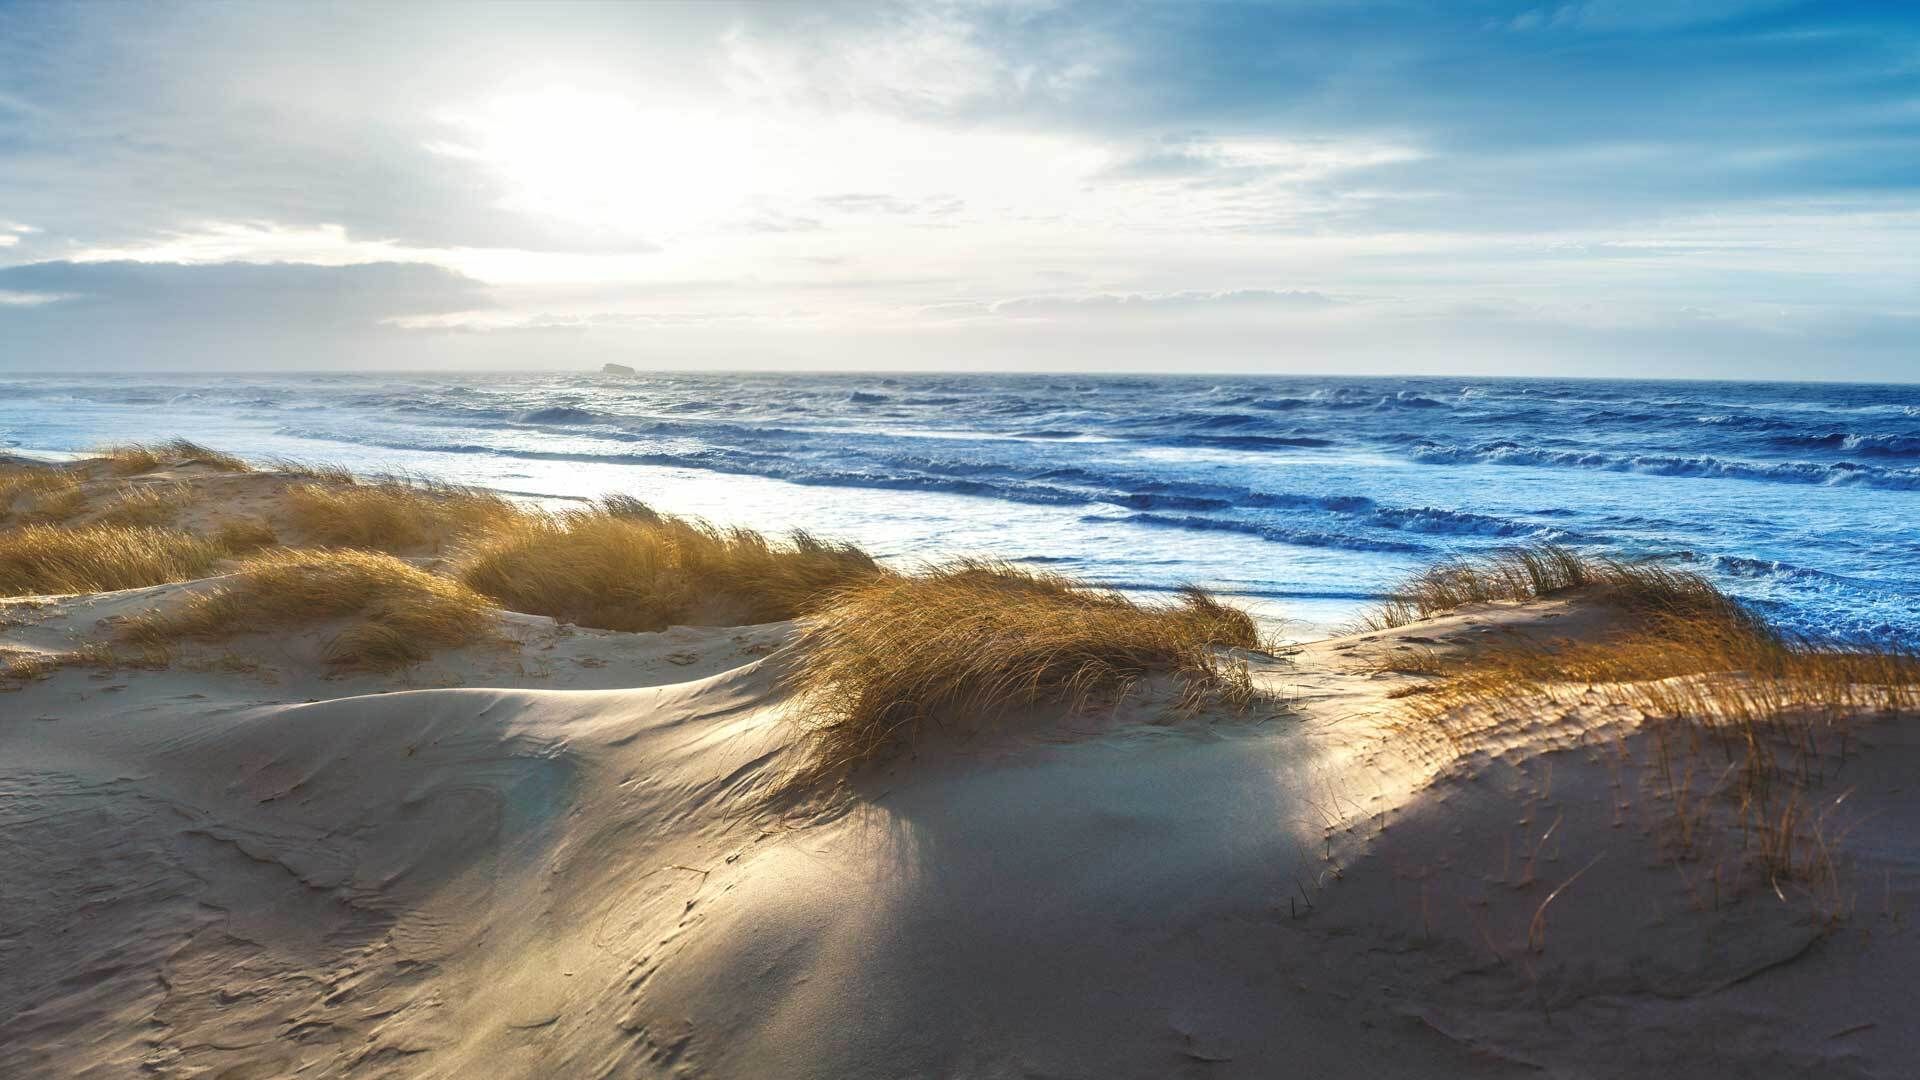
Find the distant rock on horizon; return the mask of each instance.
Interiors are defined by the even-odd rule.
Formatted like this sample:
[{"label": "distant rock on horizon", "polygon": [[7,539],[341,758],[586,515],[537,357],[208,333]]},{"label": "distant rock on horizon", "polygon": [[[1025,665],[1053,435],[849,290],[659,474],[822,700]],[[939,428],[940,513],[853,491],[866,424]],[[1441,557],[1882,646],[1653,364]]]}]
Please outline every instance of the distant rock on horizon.
[{"label": "distant rock on horizon", "polygon": [[636,370],[629,366],[610,362],[603,365],[601,373],[610,375],[633,376],[637,374]]}]

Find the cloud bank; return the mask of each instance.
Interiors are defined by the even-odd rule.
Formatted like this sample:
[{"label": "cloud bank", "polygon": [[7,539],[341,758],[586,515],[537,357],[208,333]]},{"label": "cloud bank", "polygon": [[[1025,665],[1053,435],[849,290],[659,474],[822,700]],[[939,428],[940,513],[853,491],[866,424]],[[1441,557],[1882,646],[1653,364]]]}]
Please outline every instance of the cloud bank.
[{"label": "cloud bank", "polygon": [[1900,5],[1723,0],[1440,4],[1280,0],[1268,4],[1074,3],[506,5],[8,5],[0,8],[0,367],[569,365],[617,359],[667,366],[1195,368],[1920,378],[1911,330],[1920,314],[1920,15]]}]

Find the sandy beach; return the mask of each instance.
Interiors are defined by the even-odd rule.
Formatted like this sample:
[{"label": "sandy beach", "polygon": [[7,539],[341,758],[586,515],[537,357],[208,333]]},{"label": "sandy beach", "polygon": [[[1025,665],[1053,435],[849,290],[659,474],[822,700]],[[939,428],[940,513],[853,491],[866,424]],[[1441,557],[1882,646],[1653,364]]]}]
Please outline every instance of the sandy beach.
[{"label": "sandy beach", "polygon": [[0,2],[0,1080],[1913,1080],[1920,1077],[1920,4],[1171,0]]},{"label": "sandy beach", "polygon": [[[399,664],[342,663],[337,641],[366,614],[235,625],[156,647],[126,629],[246,578],[257,552],[320,546],[290,507],[292,489],[351,481],[265,467],[245,472],[163,453],[151,463],[7,467],[72,475],[81,495],[14,494],[8,528],[65,499],[61,529],[83,529],[164,496],[148,527],[212,536],[253,523],[255,555],[223,554],[191,577],[152,586],[0,600],[0,900],[0,1074],[12,1076],[1058,1076],[1908,1076],[1920,1062],[1903,988],[1916,961],[1920,742],[1906,716],[1827,711],[1772,759],[1765,818],[1751,812],[1753,763],[1718,738],[1585,686],[1498,711],[1412,709],[1469,682],[1473,658],[1516,647],[1623,641],[1638,617],[1604,588],[1481,603],[1302,645],[1217,650],[1251,692],[1195,700],[1179,672],[1141,671],[1123,694],[1014,709],[985,724],[954,716],[826,781],[795,784],[821,752],[817,725],[794,695],[818,613],[791,620],[620,632],[490,608],[484,635]],[[422,534],[396,556],[430,574],[461,574],[461,540]]]}]

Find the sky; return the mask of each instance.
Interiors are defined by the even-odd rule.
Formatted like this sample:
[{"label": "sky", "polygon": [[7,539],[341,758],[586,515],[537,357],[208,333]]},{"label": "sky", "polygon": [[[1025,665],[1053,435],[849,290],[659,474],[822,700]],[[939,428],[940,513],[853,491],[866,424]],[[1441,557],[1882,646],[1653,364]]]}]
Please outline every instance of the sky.
[{"label": "sky", "polygon": [[645,4],[45,4],[0,0],[0,368],[22,370],[582,368],[610,361],[645,368],[1226,371],[1920,380],[1920,4],[1740,0],[1181,3]]}]

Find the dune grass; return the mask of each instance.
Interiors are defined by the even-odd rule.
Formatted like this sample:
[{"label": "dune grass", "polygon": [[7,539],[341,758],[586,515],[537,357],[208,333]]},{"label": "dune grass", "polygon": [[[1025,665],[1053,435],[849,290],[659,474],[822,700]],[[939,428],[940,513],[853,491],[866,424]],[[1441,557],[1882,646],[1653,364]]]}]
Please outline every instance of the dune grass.
[{"label": "dune grass", "polygon": [[188,485],[180,483],[162,484],[149,483],[141,486],[125,485],[116,499],[103,510],[97,519],[101,524],[136,526],[156,526],[170,523],[179,513],[194,501],[196,494]]},{"label": "dune grass", "polygon": [[122,655],[107,642],[89,641],[58,652],[44,652],[29,650],[0,648],[0,682],[24,683],[47,678],[65,668],[87,668],[113,670],[123,667],[163,667],[163,658],[149,653]]},{"label": "dune grass", "polygon": [[1456,727],[1464,715],[1480,726],[1538,713],[1542,705],[1622,705],[1659,720],[1684,723],[1690,730],[1741,746],[1760,774],[1773,773],[1772,753],[1782,739],[1811,749],[1820,729],[1832,729],[1862,715],[1920,712],[1920,655],[1909,649],[1828,644],[1785,636],[1750,614],[1704,610],[1687,613],[1661,613],[1593,641],[1508,641],[1434,663],[1431,671],[1441,680],[1411,708],[1444,726]]},{"label": "dune grass", "polygon": [[262,519],[231,519],[222,522],[215,528],[212,539],[222,550],[232,554],[244,554],[278,544],[277,534],[270,522]]},{"label": "dune grass", "polygon": [[1787,881],[1811,883],[1831,917],[1841,910],[1840,887],[1828,836],[1832,801],[1818,811],[1816,793],[1835,761],[1845,761],[1856,724],[1876,718],[1920,715],[1920,655],[1909,649],[1848,647],[1797,640],[1774,632],[1758,620],[1708,612],[1660,615],[1595,642],[1509,643],[1444,664],[1428,691],[1407,699],[1408,720],[1463,748],[1493,729],[1586,710],[1625,709],[1637,714],[1654,747],[1649,769],[1655,792],[1669,812],[1671,838],[1681,859],[1697,855],[1731,837],[1776,894]]},{"label": "dune grass", "polygon": [[298,484],[286,492],[285,503],[291,524],[319,544],[392,552],[435,550],[456,539],[507,525],[524,513],[504,498],[484,491],[417,481],[394,480],[370,483],[321,481]]},{"label": "dune grass", "polygon": [[[1597,639],[1545,641],[1516,635],[1454,655],[1425,654],[1417,672],[1430,679],[1398,697],[1407,735],[1437,735],[1460,751],[1501,730],[1583,712],[1590,716],[1629,711],[1652,737],[1654,789],[1670,811],[1674,837],[1683,856],[1729,831],[1709,827],[1721,808],[1731,814],[1731,828],[1776,893],[1786,880],[1819,880],[1833,892],[1837,873],[1812,795],[1835,757],[1845,759],[1855,723],[1877,717],[1920,714],[1920,653],[1910,649],[1816,642],[1784,634],[1698,576],[1661,568],[1571,557],[1557,553],[1519,552],[1503,558],[1493,585],[1462,585],[1457,563],[1443,569],[1444,588],[1486,597],[1489,592],[1510,591],[1526,595],[1537,587],[1525,567],[1528,554],[1548,570],[1537,596],[1586,587],[1633,615]],[[1437,591],[1412,595],[1445,607]]]},{"label": "dune grass", "polygon": [[1196,589],[1186,591],[1177,603],[1149,606],[1108,591],[1084,588],[1069,579],[990,562],[961,561],[912,575],[879,576],[841,590],[802,621],[789,676],[812,745],[804,780],[826,778],[910,746],[930,730],[974,730],[1032,708],[1082,709],[1092,704],[1116,702],[1141,678],[1157,672],[1175,675],[1185,688],[1179,707],[1190,711],[1214,700],[1236,709],[1251,704],[1252,688],[1245,666],[1221,660],[1216,649],[1261,647],[1252,618]]},{"label": "dune grass", "polygon": [[1617,704],[1753,742],[1762,726],[1817,715],[1827,718],[1920,708],[1920,661],[1911,650],[1821,643],[1782,633],[1698,574],[1666,567],[1581,557],[1552,547],[1511,550],[1475,563],[1447,563],[1419,576],[1370,621],[1392,627],[1466,603],[1490,599],[1521,599],[1589,588],[1594,599],[1618,605],[1633,617],[1594,641],[1502,640],[1453,657],[1425,655],[1418,672],[1443,680],[1409,708],[1437,719],[1465,711],[1485,720],[1537,711],[1542,701]]},{"label": "dune grass", "polygon": [[47,522],[63,520],[79,512],[86,500],[79,475],[69,470],[45,466],[0,464],[0,524],[14,518],[28,522]]},{"label": "dune grass", "polygon": [[238,457],[209,449],[185,439],[176,439],[163,442],[121,444],[103,447],[95,456],[106,463],[110,472],[123,476],[136,475],[160,468],[195,464],[226,472],[249,472],[252,468]]},{"label": "dune grass", "polygon": [[823,542],[801,532],[779,542],[745,529],[724,530],[696,522],[659,515],[632,499],[618,499],[595,508],[551,516],[521,515],[472,540],[457,564],[458,579],[509,608],[587,626],[624,631],[654,631],[686,623],[756,623],[794,618],[832,590],[883,573],[869,556],[855,547]]},{"label": "dune grass", "polygon": [[42,492],[34,497],[19,515],[21,524],[56,524],[66,522],[79,515],[87,509],[89,497],[85,488],[77,484],[70,486],[60,486]]},{"label": "dune grass", "polygon": [[123,632],[129,640],[159,647],[183,640],[217,640],[241,633],[341,619],[355,620],[326,645],[326,659],[341,667],[389,670],[428,659],[435,649],[473,644],[490,636],[494,608],[485,598],[457,582],[422,570],[391,555],[367,551],[273,549],[247,558],[229,579],[172,610],[152,612],[130,623]]},{"label": "dune grass", "polygon": [[266,460],[262,466],[265,470],[317,483],[332,485],[351,485],[360,481],[346,466],[328,463],[307,463],[279,457]]},{"label": "dune grass", "polygon": [[62,667],[60,654],[14,649],[0,649],[0,681],[26,682],[47,678]]},{"label": "dune grass", "polygon": [[8,596],[116,591],[186,580],[205,575],[222,554],[214,544],[184,532],[160,528],[99,525],[72,527],[29,525],[0,532],[0,594]]},{"label": "dune grass", "polygon": [[1398,627],[1472,604],[1500,601],[1524,601],[1586,590],[1608,602],[1647,614],[1716,613],[1730,618],[1739,615],[1739,608],[1700,574],[1659,564],[1582,556],[1554,544],[1512,548],[1477,559],[1442,562],[1407,579],[1382,605],[1361,618],[1358,629],[1374,630]]}]

